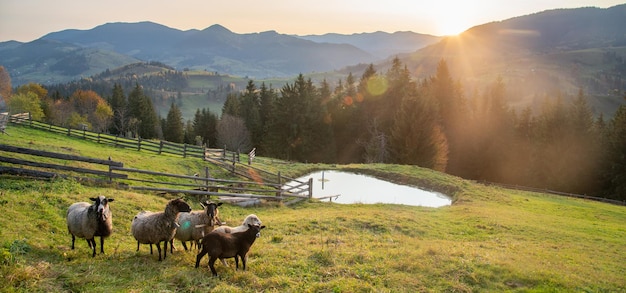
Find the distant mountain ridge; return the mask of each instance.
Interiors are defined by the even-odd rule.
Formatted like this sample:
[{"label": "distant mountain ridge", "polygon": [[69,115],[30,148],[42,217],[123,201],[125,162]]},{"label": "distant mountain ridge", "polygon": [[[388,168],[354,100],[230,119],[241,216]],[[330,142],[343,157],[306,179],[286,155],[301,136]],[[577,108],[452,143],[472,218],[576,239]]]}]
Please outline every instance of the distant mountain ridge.
[{"label": "distant mountain ridge", "polygon": [[182,31],[151,22],[141,22],[139,23],[108,23],[89,30],[66,30],[46,35],[41,39],[61,41],[82,46],[110,50],[146,61],[159,61],[181,70],[185,68],[223,72],[238,75],[248,75],[253,77],[286,76],[315,71],[327,71],[351,64],[377,61],[376,57],[356,47],[342,44],[322,44],[270,31],[258,33],[236,34],[220,25],[214,25],[202,30],[194,30]]},{"label": "distant mountain ridge", "polygon": [[191,30],[183,31],[152,22],[122,23],[124,22],[108,23],[86,30],[69,29],[50,33],[35,41],[23,43],[13,41],[0,43],[0,63],[8,69],[16,85],[32,81],[45,84],[69,81],[139,61],[158,61],[180,70],[187,69],[212,71],[254,78],[275,77],[289,77],[301,73],[326,72],[352,65],[375,63],[391,55],[414,51],[427,44],[437,41],[438,37],[407,32],[390,34],[381,32],[350,35],[329,34],[322,36],[292,36],[270,31],[257,33],[237,34],[220,25],[213,25],[202,30]]},{"label": "distant mountain ridge", "polygon": [[330,33],[322,35],[313,35],[297,36],[297,37],[321,43],[349,44],[364,50],[380,58],[386,58],[397,54],[414,52],[428,45],[438,42],[442,37],[425,34],[421,34],[408,31],[389,33],[378,31],[372,33],[344,34]]}]

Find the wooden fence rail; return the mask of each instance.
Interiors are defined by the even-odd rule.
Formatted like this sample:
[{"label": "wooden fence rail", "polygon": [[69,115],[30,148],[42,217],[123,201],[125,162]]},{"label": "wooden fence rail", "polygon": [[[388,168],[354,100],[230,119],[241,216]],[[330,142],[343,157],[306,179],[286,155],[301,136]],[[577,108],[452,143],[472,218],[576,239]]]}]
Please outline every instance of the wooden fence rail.
[{"label": "wooden fence rail", "polygon": [[[0,174],[9,174],[48,178],[57,177],[72,177],[84,179],[95,179],[86,177],[84,175],[95,175],[101,181],[114,182],[131,189],[181,193],[196,195],[219,196],[262,199],[269,200],[282,200],[289,197],[310,198],[312,193],[293,192],[293,189],[285,189],[283,185],[274,183],[220,179],[209,177],[208,166],[205,171],[205,177],[193,176],[151,171],[124,167],[124,163],[107,160],[30,149],[0,144],[0,152],[15,153],[33,157],[29,159],[25,159],[0,155]],[[66,161],[76,161],[105,166],[96,168],[77,167],[68,165]],[[47,159],[65,160],[63,164],[35,161],[34,157],[43,157]],[[141,175],[152,175],[159,179],[151,179]],[[174,188],[176,186],[189,188],[190,189]],[[10,167],[6,164],[15,165],[19,167]],[[59,173],[62,171],[75,173]],[[141,186],[136,183],[140,183],[147,186]]]},{"label": "wooden fence rail", "polygon": [[74,129],[70,127],[66,128],[32,120],[28,113],[11,115],[9,119],[10,123],[21,125],[27,125],[33,128],[39,129],[59,134],[64,134],[68,136],[94,141],[98,143],[110,145],[117,147],[135,149],[139,151],[148,151],[159,154],[165,153],[185,157],[189,156],[204,159],[205,151],[204,147],[186,144],[173,143],[165,141],[161,141],[145,140],[140,138],[134,139],[94,132],[83,129]]}]

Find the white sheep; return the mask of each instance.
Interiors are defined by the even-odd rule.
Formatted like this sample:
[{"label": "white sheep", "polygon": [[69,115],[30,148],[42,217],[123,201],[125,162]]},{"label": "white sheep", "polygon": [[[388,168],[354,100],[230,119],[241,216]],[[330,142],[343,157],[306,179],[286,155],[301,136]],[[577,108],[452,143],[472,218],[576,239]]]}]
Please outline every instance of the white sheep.
[{"label": "white sheep", "polygon": [[[222,224],[218,217],[219,213],[218,207],[222,205],[222,203],[215,203],[206,201],[200,205],[205,209],[201,211],[181,212],[179,216],[178,222],[181,226],[177,228],[174,238],[180,240],[185,250],[188,250],[186,243],[188,241],[195,242],[197,247],[200,239],[213,230],[214,226]],[[173,248],[173,240],[170,247]]]},{"label": "white sheep", "polygon": [[247,216],[246,217],[240,226],[235,227],[231,227],[224,225],[218,227],[213,230],[215,231],[225,233],[229,233],[242,232],[247,230],[249,226],[247,225],[253,225],[260,226],[262,223],[260,219],[255,214],[251,214]]},{"label": "white sheep", "polygon": [[86,202],[78,202],[73,204],[68,208],[67,215],[67,224],[68,230],[72,237],[72,242],[71,249],[75,249],[75,237],[85,238],[89,246],[93,251],[92,257],[96,256],[96,247],[95,236],[100,236],[101,253],[104,254],[104,238],[108,237],[112,232],[112,213],[109,207],[108,203],[113,202],[113,198],[107,198],[104,196],[99,196],[90,199],[95,203],[91,204]]},{"label": "white sheep", "polygon": [[[170,242],[173,238],[179,225],[177,221],[180,213],[192,211],[191,210],[190,206],[180,198],[169,201],[163,212],[141,212],[135,216],[131,224],[131,232],[138,243],[138,249],[139,247],[139,243],[148,244],[156,244],[159,255],[159,261],[166,258],[167,252],[167,243]],[[164,249],[163,258],[161,258],[161,251],[160,242],[164,242]]]}]

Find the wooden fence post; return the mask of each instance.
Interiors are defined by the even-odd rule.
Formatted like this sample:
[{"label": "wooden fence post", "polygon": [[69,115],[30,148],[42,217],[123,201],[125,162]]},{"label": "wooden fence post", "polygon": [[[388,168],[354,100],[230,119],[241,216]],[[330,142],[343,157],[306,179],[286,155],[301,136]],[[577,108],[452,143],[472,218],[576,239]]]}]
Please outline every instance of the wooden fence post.
[{"label": "wooden fence post", "polygon": [[[112,164],[109,164],[109,183],[112,183]],[[111,157],[109,157],[109,161],[111,161]]]},{"label": "wooden fence post", "polygon": [[279,190],[277,194],[280,197],[282,197],[283,190],[282,187],[281,173],[279,170],[277,174],[278,176],[278,188]]},{"label": "wooden fence post", "polygon": [[205,176],[206,180],[205,181],[206,191],[209,191],[208,188],[210,175],[208,166],[205,166]]},{"label": "wooden fence post", "polygon": [[163,145],[163,141],[160,141],[159,151],[158,154],[160,155],[162,151]]},{"label": "wooden fence post", "polygon": [[309,187],[308,185],[308,190],[309,194],[308,197],[311,198],[313,197],[313,179],[311,178],[310,177],[308,183]]},{"label": "wooden fence post", "polygon": [[224,145],[224,147],[222,151],[222,159],[224,160],[226,157],[226,145]]},{"label": "wooden fence post", "polygon": [[68,131],[67,136],[71,136],[71,127],[68,127]]},{"label": "wooden fence post", "polygon": [[141,137],[138,137],[137,142],[138,146],[137,150],[140,151],[141,151]]},{"label": "wooden fence post", "polygon": [[187,146],[186,142],[183,146],[183,158],[186,158],[187,150]]}]

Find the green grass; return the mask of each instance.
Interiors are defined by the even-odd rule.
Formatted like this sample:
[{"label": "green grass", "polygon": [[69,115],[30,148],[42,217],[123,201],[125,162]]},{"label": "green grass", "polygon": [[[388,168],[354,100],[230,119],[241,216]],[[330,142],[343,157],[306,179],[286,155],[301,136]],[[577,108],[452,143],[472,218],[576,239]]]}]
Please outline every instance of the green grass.
[{"label": "green grass", "polygon": [[[312,200],[292,206],[269,204],[252,208],[223,205],[220,209],[221,218],[234,226],[248,214],[256,213],[267,226],[250,251],[247,271],[234,271],[234,260],[228,260],[230,268],[216,263],[219,278],[212,278],[204,257],[200,268],[194,269],[196,252],[176,251],[160,263],[145,244],[136,252],[136,243],[130,233],[130,221],[141,210],[162,210],[168,199],[152,194],[82,185],[72,180],[42,181],[5,176],[0,179],[0,291],[7,292],[173,292],[449,292],[626,292],[626,207],[537,193],[510,190],[484,185],[413,166],[385,165],[324,165],[290,164],[261,157],[255,162],[277,170],[288,176],[297,176],[312,170],[332,168],[362,172],[396,181],[446,192],[456,198],[452,207],[432,208],[395,205],[343,205]],[[203,168],[202,161],[117,149],[26,128],[10,126],[1,143],[43,149],[65,151],[98,158],[113,156],[131,168],[152,168],[173,173],[186,173],[188,169]],[[101,193],[116,199],[111,205],[115,233],[105,241],[105,254],[93,258],[84,240],[77,241],[75,250],[70,249],[71,239],[66,230],[64,215],[69,204]],[[189,199],[194,210],[201,207]],[[215,170],[216,176],[226,176]]]}]

